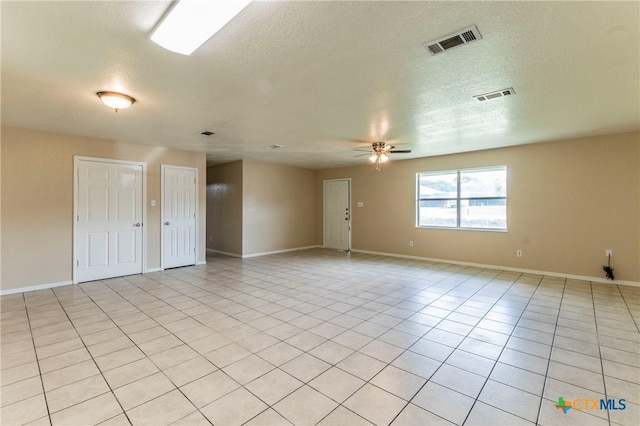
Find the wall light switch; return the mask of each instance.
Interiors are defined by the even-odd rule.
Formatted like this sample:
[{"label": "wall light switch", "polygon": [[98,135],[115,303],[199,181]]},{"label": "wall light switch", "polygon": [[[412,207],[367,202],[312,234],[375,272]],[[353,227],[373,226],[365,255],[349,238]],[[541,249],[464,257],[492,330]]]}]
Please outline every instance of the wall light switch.
[{"label": "wall light switch", "polygon": [[364,206],[364,203],[362,202],[357,202],[357,207],[359,207],[359,208]]},{"label": "wall light switch", "polygon": [[154,207],[156,206],[156,200],[151,200],[151,206]]}]

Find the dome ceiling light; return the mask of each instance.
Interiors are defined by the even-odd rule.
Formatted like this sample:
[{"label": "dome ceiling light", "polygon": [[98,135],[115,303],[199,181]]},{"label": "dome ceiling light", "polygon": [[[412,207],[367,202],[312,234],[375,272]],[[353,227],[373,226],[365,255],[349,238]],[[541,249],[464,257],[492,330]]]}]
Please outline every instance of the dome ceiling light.
[{"label": "dome ceiling light", "polygon": [[130,107],[130,106],[137,101],[132,97],[128,95],[122,93],[110,91],[100,91],[96,93],[96,94],[104,104],[114,109],[116,113],[121,109],[125,109]]}]

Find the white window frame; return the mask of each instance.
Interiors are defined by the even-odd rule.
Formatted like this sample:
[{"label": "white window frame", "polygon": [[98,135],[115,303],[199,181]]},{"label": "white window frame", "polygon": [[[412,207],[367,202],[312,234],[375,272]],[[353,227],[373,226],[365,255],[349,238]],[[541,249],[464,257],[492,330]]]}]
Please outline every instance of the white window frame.
[{"label": "white window frame", "polygon": [[[416,227],[430,229],[451,229],[488,231],[497,232],[508,232],[508,213],[507,215],[506,223],[504,228],[466,227],[461,226],[461,200],[484,199],[504,199],[505,203],[505,208],[508,212],[508,167],[505,165],[485,167],[447,170],[428,172],[420,172],[416,174]],[[503,169],[505,173],[505,196],[485,197],[461,197],[461,173],[488,171],[498,171]],[[456,204],[456,226],[420,225],[420,201],[454,201]],[[457,173],[457,184],[456,197],[426,198],[420,198],[420,180],[421,176],[434,176],[448,174],[452,174]]]}]

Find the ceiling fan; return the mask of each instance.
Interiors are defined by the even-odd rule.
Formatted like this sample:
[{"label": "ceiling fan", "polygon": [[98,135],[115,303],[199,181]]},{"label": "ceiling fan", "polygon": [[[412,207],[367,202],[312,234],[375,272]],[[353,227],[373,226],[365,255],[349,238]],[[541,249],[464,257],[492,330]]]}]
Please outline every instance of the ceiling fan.
[{"label": "ceiling fan", "polygon": [[[368,154],[362,154],[357,156],[369,155],[369,160],[376,165],[376,170],[379,171],[381,164],[387,161],[392,153],[410,153],[412,150],[396,150],[394,146],[387,143],[383,141],[373,142],[371,150],[367,149]],[[366,151],[363,149],[355,149],[358,151]]]}]

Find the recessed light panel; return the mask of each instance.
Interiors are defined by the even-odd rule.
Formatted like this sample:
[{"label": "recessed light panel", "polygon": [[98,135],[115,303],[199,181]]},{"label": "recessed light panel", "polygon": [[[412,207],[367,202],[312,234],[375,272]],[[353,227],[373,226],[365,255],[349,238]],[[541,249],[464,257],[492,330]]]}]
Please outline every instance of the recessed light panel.
[{"label": "recessed light panel", "polygon": [[224,26],[249,4],[251,0],[208,1],[200,0],[180,0],[160,24],[151,37],[151,40],[168,50],[185,55],[189,55],[193,52]]}]

